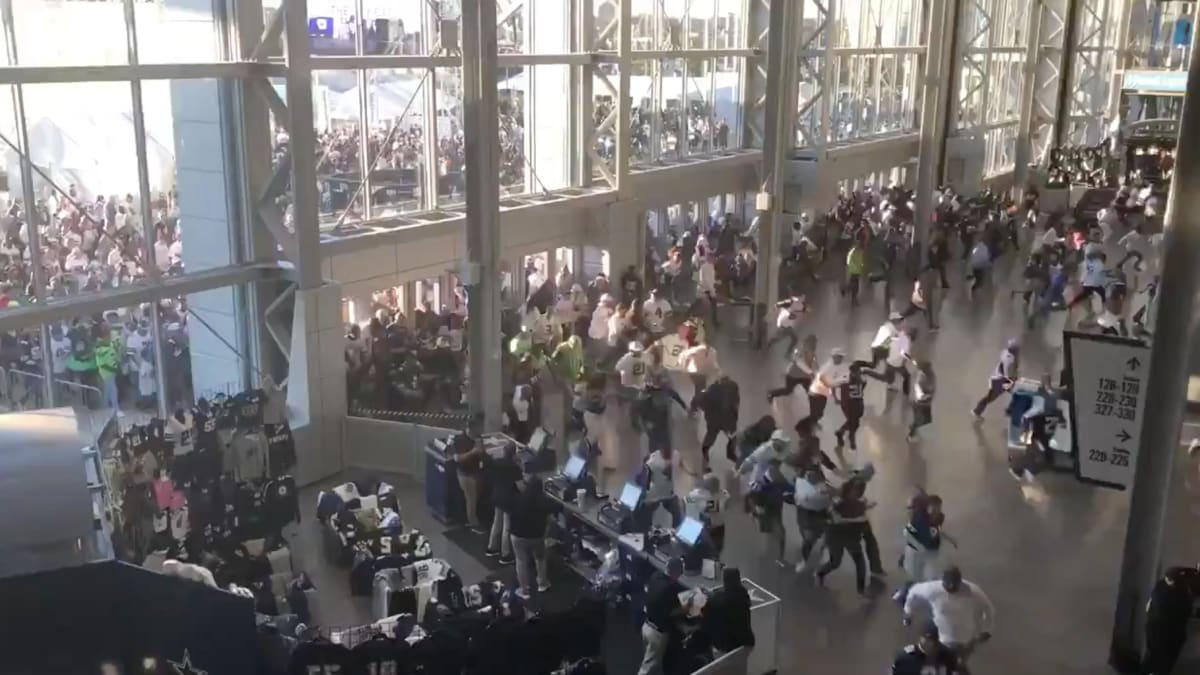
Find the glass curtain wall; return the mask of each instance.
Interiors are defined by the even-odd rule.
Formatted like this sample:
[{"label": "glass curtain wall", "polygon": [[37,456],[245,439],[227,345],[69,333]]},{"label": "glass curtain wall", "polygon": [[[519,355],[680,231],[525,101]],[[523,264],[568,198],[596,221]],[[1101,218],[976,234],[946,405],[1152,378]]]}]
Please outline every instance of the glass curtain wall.
[{"label": "glass curtain wall", "polygon": [[[226,59],[219,30],[226,18],[223,3],[150,2],[30,0],[5,4],[0,14],[4,45],[3,66],[44,67],[45,81],[21,77],[0,88],[0,196],[4,210],[0,238],[0,312],[30,304],[52,304],[132,286],[156,286],[171,278],[235,264],[244,259],[233,209],[240,203],[236,141],[230,131],[229,95],[239,84],[210,77],[146,80],[94,81],[80,66],[136,67],[144,64],[213,63]],[[243,343],[233,319],[241,306],[241,289],[228,288],[56,321],[22,332],[0,334],[0,409],[80,402],[125,410],[170,408],[201,395],[192,385],[197,364],[224,380],[223,390],[243,386]],[[212,337],[198,337],[195,317],[204,314],[226,345],[214,350]]]},{"label": "glass curtain wall", "polygon": [[798,148],[852,142],[915,131],[918,126],[917,106],[921,95],[919,80],[924,51],[924,2],[920,0],[844,0],[830,3],[802,0],[795,141]]},{"label": "glass curtain wall", "polygon": [[[632,164],[636,168],[674,162],[740,147],[744,107],[742,84],[747,65],[746,0],[630,0],[632,4],[632,49],[630,88],[633,109],[631,117]],[[598,34],[596,44],[599,49],[615,49],[615,36],[603,31],[617,11],[616,2],[596,2]],[[596,82],[594,107],[598,127],[611,109],[611,92],[604,82]],[[603,70],[610,83],[615,81],[618,68]],[[608,142],[602,141],[600,151],[608,152]]]},{"label": "glass curtain wall", "polygon": [[984,178],[1012,170],[1014,166],[1026,57],[1030,13],[1037,8],[1029,0],[971,0],[960,7],[959,34],[960,54],[957,93],[959,103],[954,126],[957,133],[980,134],[984,141]]}]

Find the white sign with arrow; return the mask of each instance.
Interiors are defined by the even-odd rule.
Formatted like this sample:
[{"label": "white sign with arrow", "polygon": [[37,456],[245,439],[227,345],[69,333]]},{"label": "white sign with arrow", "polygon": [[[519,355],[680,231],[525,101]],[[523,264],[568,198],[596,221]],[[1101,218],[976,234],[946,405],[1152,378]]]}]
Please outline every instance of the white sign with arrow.
[{"label": "white sign with arrow", "polygon": [[1076,475],[1082,481],[1124,490],[1132,484],[1143,420],[1150,355],[1148,346],[1141,341],[1104,335],[1064,332],[1065,355],[1071,382],[1071,428]]}]

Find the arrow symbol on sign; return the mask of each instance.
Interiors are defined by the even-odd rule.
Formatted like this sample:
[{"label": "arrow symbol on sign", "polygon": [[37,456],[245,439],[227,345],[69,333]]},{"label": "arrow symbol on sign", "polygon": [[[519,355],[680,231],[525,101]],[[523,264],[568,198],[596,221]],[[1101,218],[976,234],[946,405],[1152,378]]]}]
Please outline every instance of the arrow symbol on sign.
[{"label": "arrow symbol on sign", "polygon": [[1127,360],[1126,365],[1131,369],[1136,369],[1140,367],[1141,363],[1139,359],[1135,356]]},{"label": "arrow symbol on sign", "polygon": [[1116,436],[1121,442],[1128,442],[1132,437],[1126,430],[1122,429]]}]

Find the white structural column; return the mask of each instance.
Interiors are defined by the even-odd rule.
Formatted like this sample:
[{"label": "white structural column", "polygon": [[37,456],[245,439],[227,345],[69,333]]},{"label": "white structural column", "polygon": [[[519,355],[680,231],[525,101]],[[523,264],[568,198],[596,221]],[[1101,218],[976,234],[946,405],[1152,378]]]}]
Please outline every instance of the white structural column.
[{"label": "white structural column", "polygon": [[467,149],[466,168],[466,215],[467,265],[462,275],[468,287],[469,353],[470,369],[468,395],[471,413],[482,416],[486,430],[498,430],[502,422],[501,390],[502,386],[500,365],[502,344],[500,333],[499,205],[497,93],[495,83],[497,72],[496,8],[494,0],[464,0],[462,22],[464,131]]},{"label": "white structural column", "polygon": [[291,170],[291,198],[296,247],[297,288],[295,292],[287,387],[288,412],[296,442],[298,460],[297,481],[307,484],[342,470],[341,431],[347,408],[340,286],[332,283],[322,284],[315,164],[315,132],[313,128],[312,79],[308,41],[306,0],[286,0],[284,21]]},{"label": "white structural column", "polygon": [[925,66],[921,113],[920,142],[917,168],[916,203],[913,243],[924,257],[933,210],[933,193],[941,180],[940,168],[945,147],[949,85],[949,68],[953,55],[953,36],[956,26],[958,0],[932,0],[926,42],[928,48]]}]

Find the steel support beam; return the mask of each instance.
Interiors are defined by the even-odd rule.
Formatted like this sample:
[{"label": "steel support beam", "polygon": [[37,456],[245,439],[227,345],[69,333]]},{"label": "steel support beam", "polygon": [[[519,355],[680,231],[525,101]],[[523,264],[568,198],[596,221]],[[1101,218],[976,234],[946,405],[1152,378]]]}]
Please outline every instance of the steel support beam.
[{"label": "steel support beam", "polygon": [[468,307],[469,367],[468,400],[472,414],[482,416],[485,430],[499,430],[502,424],[501,381],[502,338],[500,334],[499,253],[499,158],[496,151],[498,142],[497,93],[495,85],[497,65],[496,8],[493,0],[466,0],[463,4],[462,75],[465,143],[473,151],[467,153],[466,228],[468,271],[464,275],[470,282]]},{"label": "steel support beam", "polygon": [[632,0],[618,0],[618,49],[619,69],[616,102],[617,118],[616,145],[614,174],[618,195],[627,195],[631,189],[629,184],[630,170],[633,149],[631,128],[632,114],[631,86],[632,48]]},{"label": "steel support beam", "polygon": [[1030,181],[1029,171],[1033,156],[1033,141],[1032,136],[1035,112],[1039,49],[1043,14],[1043,0],[1030,0],[1030,8],[1027,32],[1028,41],[1024,65],[1020,105],[1020,118],[1017,136],[1014,163],[1014,189],[1019,195]]},{"label": "steel support beam", "polygon": [[1109,661],[1122,672],[1141,672],[1139,663],[1145,633],[1146,605],[1159,574],[1163,548],[1163,536],[1172,489],[1172,474],[1179,457],[1179,435],[1187,398],[1188,369],[1178,367],[1191,359],[1195,321],[1195,299],[1200,287],[1200,61],[1195,54],[1200,43],[1193,32],[1186,92],[1184,97],[1173,181],[1165,217],[1162,270],[1148,380],[1144,389],[1147,398],[1134,475]]},{"label": "steel support beam", "polygon": [[788,38],[798,26],[798,4],[784,0],[771,0],[769,12],[770,33],[767,40],[767,73],[765,97],[766,102],[760,195],[756,204],[758,221],[758,261],[754,293],[755,301],[753,343],[760,348],[765,345],[768,319],[779,294],[778,285],[779,254],[778,249],[779,230],[777,226],[782,214],[785,186],[785,162],[790,155],[791,145],[788,132],[794,112],[794,101],[787,100],[781,93],[791,89],[787,80],[795,72],[787,63],[789,53],[795,53],[787,49]]},{"label": "steel support beam", "polygon": [[294,261],[297,269],[300,290],[309,290],[322,285],[316,165],[316,136],[313,124],[312,72],[310,65],[306,0],[285,0],[284,10],[285,14],[286,95],[290,119],[291,203],[296,249]]},{"label": "steel support beam", "polygon": [[930,46],[925,66],[922,100],[916,188],[916,203],[912,244],[924,259],[933,210],[933,194],[941,180],[941,168],[945,146],[950,89],[950,69],[953,58],[955,41],[953,37],[957,22],[959,0],[932,0],[926,44]]},{"label": "steel support beam", "polygon": [[256,263],[257,264],[221,267],[174,277],[162,277],[159,283],[141,282],[94,294],[68,296],[43,306],[31,305],[8,309],[0,314],[0,332],[19,331],[41,325],[138,305],[224,287],[257,282],[295,279],[293,271],[274,263]]}]

